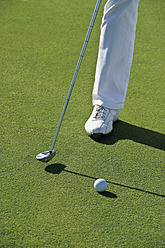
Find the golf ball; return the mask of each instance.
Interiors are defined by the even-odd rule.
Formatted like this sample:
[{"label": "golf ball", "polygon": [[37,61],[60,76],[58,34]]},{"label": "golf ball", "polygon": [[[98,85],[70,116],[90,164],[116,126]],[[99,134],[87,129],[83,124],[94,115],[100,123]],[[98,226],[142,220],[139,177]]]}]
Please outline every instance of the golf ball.
[{"label": "golf ball", "polygon": [[107,186],[108,186],[106,181],[103,179],[100,178],[98,179],[94,182],[94,187],[96,191],[100,192],[104,192],[107,188]]}]

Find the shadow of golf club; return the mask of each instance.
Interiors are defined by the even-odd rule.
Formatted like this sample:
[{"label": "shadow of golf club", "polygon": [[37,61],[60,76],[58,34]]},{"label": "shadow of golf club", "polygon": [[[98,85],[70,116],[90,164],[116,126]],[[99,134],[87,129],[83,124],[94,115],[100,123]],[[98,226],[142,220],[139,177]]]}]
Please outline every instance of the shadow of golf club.
[{"label": "shadow of golf club", "polygon": [[[65,165],[61,164],[50,164],[52,165],[48,165],[45,169],[45,171],[53,174],[59,174],[63,171],[73,174],[80,176],[82,176],[96,180],[98,178],[91,177],[78,173],[70,171],[65,169],[66,167]],[[114,193],[107,191],[103,192],[98,192],[98,194],[108,198],[115,198],[113,199],[117,198],[117,194],[116,196]]]},{"label": "shadow of golf club", "polygon": [[[76,175],[81,176],[95,180],[97,179],[99,178],[97,178],[83,174],[68,170],[67,170],[65,165],[59,163],[55,163],[55,164],[48,165],[45,169],[45,171],[54,174],[59,174],[63,171]],[[135,190],[149,194],[155,195],[156,196],[165,197],[165,195],[160,194],[152,192],[145,190],[130,186],[118,183],[113,182],[111,181],[107,181],[107,183],[117,186],[118,186],[126,188],[133,190]],[[102,193],[98,193],[106,197],[113,198],[117,198],[117,196],[110,192],[106,191]]]},{"label": "shadow of golf club", "polygon": [[113,132],[108,135],[101,136],[101,138],[97,139],[92,139],[95,141],[103,144],[112,145],[119,141],[120,140],[129,139],[127,140],[132,140],[135,142],[139,143],[152,147],[162,150],[165,150],[165,134],[160,133],[150,130],[133,125],[120,120],[118,120],[114,125],[114,127]]}]

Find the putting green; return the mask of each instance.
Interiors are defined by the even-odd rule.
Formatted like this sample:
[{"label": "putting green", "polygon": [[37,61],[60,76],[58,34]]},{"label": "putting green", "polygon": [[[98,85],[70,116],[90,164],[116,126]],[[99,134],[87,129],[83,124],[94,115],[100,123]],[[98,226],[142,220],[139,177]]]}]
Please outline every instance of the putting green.
[{"label": "putting green", "polygon": [[[55,146],[56,156],[47,164],[38,162],[34,157],[40,152],[49,150],[63,107],[96,1],[78,0],[67,1],[51,0],[0,0],[0,83],[1,113],[0,117],[1,129],[0,149],[1,147],[0,174],[1,187],[0,222],[1,228],[0,247],[73,247],[152,248],[164,246],[164,203],[165,199],[164,164],[165,159],[164,100],[164,41],[165,37],[164,26],[164,12],[165,2],[161,0],[146,0],[140,2],[134,55],[125,107],[121,112],[119,121],[115,124],[113,133],[98,142],[92,140],[85,134],[84,125],[89,116],[92,109],[91,99],[97,55],[101,20],[103,8],[106,1],[102,2],[92,33]],[[107,192],[100,194],[95,191],[93,185],[96,178],[104,178],[108,184]]]}]

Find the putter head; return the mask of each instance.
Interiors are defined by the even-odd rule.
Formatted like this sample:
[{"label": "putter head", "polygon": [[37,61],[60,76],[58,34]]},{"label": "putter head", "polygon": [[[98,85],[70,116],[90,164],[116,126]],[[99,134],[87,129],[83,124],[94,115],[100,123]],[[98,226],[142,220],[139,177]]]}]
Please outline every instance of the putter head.
[{"label": "putter head", "polygon": [[39,153],[36,157],[36,159],[42,162],[47,162],[51,160],[55,155],[55,151],[54,150],[52,151],[46,151]]}]

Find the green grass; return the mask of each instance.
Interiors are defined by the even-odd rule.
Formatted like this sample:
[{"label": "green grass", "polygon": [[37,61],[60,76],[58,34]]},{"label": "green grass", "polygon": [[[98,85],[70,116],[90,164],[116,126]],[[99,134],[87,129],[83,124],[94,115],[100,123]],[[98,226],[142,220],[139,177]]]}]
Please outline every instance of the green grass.
[{"label": "green grass", "polygon": [[[1,154],[0,165],[1,198],[0,213],[1,232],[0,241],[0,247],[59,247],[64,248],[69,247],[136,248],[155,248],[164,247],[165,243],[164,231],[165,227],[164,208],[165,197],[164,166],[165,156],[164,101],[164,76],[165,60],[164,44],[165,34],[164,27],[165,21],[164,16],[165,2],[161,0],[145,0],[140,2],[133,64],[131,70],[130,81],[124,110],[120,114],[120,120],[116,124],[112,134],[97,142],[90,139],[85,133],[84,125],[89,116],[92,109],[91,94],[93,86],[98,47],[100,29],[103,7],[106,1],[102,2],[98,16],[84,58],[59,134],[55,148],[57,153],[53,160],[46,165],[35,160],[36,153],[49,149],[54,135],[67,94],[96,1],[78,0],[67,1],[51,0],[31,0],[27,1],[15,0],[0,0],[0,80],[1,84],[0,97],[1,101],[0,130],[0,149]],[[108,183],[108,188],[106,193],[102,195],[97,193],[93,187],[94,180],[100,177],[106,179]]]}]

